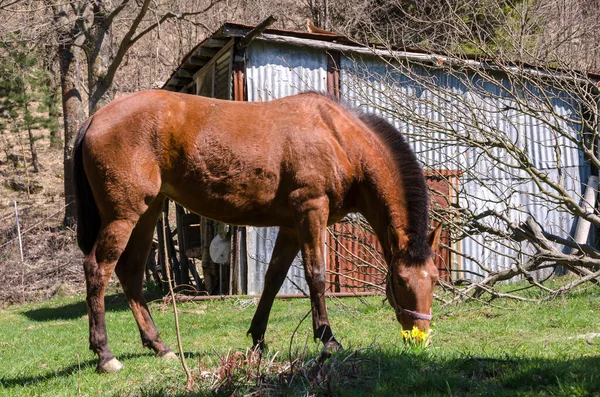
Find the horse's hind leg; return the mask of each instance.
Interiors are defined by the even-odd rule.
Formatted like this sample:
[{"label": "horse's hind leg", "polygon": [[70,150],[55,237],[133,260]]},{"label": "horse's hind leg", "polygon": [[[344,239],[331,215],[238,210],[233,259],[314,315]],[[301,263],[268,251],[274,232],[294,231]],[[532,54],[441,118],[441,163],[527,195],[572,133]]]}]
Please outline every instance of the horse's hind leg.
[{"label": "horse's hind leg", "polygon": [[280,230],[277,237],[270,262],[265,277],[265,282],[263,291],[256,311],[252,320],[248,334],[252,334],[253,345],[262,349],[264,345],[264,338],[270,313],[275,297],[285,280],[288,271],[299,250],[297,235],[290,234],[283,230]]},{"label": "horse's hind leg", "polygon": [[159,196],[152,202],[147,210],[140,218],[133,231],[128,243],[117,264],[115,271],[123,288],[134,317],[137,323],[141,337],[143,346],[153,349],[158,357],[171,358],[176,358],[175,354],[165,345],[161,339],[148,309],[143,293],[143,280],[146,262],[150,249],[157,220],[163,207],[164,197]]},{"label": "horse's hind leg", "polygon": [[104,294],[106,287],[121,254],[125,248],[137,219],[118,219],[109,221],[104,220],[95,243],[91,251],[84,260],[84,267],[87,293],[86,302],[88,307],[89,327],[90,333],[89,337],[90,347],[99,357],[98,372],[111,372],[118,371],[122,366],[109,349],[106,330]]}]

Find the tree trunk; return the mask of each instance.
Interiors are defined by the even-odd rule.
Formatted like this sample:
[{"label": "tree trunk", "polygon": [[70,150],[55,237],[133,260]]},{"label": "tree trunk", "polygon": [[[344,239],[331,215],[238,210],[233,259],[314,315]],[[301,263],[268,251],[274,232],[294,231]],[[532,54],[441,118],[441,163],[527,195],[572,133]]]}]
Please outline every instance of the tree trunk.
[{"label": "tree trunk", "polygon": [[99,3],[94,7],[95,13],[93,22],[89,29],[89,38],[87,42],[87,64],[89,101],[88,106],[89,114],[92,115],[99,109],[107,104],[113,99],[115,90],[112,83],[114,72],[110,72],[109,70],[114,60],[112,44],[113,40],[112,31],[106,23],[106,12]]},{"label": "tree trunk", "polygon": [[[36,174],[40,172],[40,166],[39,162],[36,148],[35,143],[35,139],[33,135],[31,123],[30,121],[31,115],[28,103],[25,103],[25,115],[26,125],[28,133],[28,138],[30,151],[32,159],[33,170]],[[25,163],[25,167],[27,167],[26,159],[24,159]]]},{"label": "tree trunk", "polygon": [[49,83],[47,104],[48,108],[48,118],[54,121],[49,125],[50,133],[50,145],[53,147],[57,147],[61,144],[60,129],[58,121],[60,114],[60,109],[58,105],[58,97],[61,89],[59,75],[59,71],[55,69],[54,65],[57,54],[57,48],[53,46],[46,46],[44,50],[43,64],[48,76],[48,85]]},{"label": "tree trunk", "polygon": [[[54,77],[50,81],[51,85],[48,106],[48,117],[54,120],[58,120],[60,114],[59,109],[57,103],[58,103],[57,99],[59,94],[60,88],[60,84],[56,83]],[[59,135],[60,131],[58,122],[51,124],[50,131],[50,140],[51,146],[56,147],[60,146],[61,140]]]},{"label": "tree trunk", "polygon": [[40,166],[38,158],[37,151],[35,145],[35,140],[31,129],[29,125],[28,128],[28,133],[30,152],[31,152],[33,169],[35,173],[39,173],[40,171]]},{"label": "tree trunk", "polygon": [[61,45],[59,51],[61,83],[64,129],[64,178],[65,200],[65,216],[62,224],[68,227],[73,227],[76,223],[76,212],[73,179],[73,168],[72,163],[74,142],[79,126],[85,121],[85,114],[81,95],[77,87],[75,75],[75,56],[72,45]]}]

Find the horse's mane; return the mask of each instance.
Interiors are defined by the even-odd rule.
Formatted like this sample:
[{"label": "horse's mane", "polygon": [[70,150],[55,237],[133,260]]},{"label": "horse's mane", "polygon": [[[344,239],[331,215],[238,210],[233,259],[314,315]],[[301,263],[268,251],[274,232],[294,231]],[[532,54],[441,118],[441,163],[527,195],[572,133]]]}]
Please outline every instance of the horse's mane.
[{"label": "horse's mane", "polygon": [[409,239],[408,246],[408,252],[413,260],[421,262],[429,258],[432,252],[428,242],[429,225],[428,220],[428,190],[420,163],[413,151],[401,133],[387,120],[381,116],[373,114],[365,113],[359,110],[354,112],[361,120],[375,132],[388,147],[394,156],[402,181],[407,206]]}]

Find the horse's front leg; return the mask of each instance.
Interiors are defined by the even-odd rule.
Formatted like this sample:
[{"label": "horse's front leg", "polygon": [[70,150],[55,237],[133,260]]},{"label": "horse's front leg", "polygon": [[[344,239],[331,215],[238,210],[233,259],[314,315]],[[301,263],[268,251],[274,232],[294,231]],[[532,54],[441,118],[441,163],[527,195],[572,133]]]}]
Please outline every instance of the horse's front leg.
[{"label": "horse's front leg", "polygon": [[303,256],[306,280],[308,284],[311,302],[314,338],[323,341],[325,351],[336,351],[342,346],[335,340],[328,318],[325,300],[326,278],[326,271],[324,259],[324,246],[326,234],[327,221],[329,212],[328,206],[329,202],[326,196],[302,202],[297,208],[296,222],[298,227],[300,248]]},{"label": "horse's front leg", "polygon": [[264,288],[256,311],[252,320],[248,334],[252,334],[253,345],[262,349],[264,346],[264,338],[270,313],[274,300],[284,281],[291,265],[299,250],[297,235],[288,232],[280,228],[275,244],[265,278]]}]

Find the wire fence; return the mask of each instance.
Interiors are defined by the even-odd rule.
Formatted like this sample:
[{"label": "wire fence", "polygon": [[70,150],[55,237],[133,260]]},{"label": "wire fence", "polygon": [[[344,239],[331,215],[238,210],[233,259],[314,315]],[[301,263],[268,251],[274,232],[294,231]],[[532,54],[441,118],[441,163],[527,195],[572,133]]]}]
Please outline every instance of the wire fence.
[{"label": "wire fence", "polygon": [[62,219],[66,205],[58,205],[49,213],[42,214],[43,208],[34,204],[13,201],[9,211],[0,215],[0,278],[3,282],[3,287],[0,291],[0,307],[11,304],[46,298],[50,296],[83,292],[83,273],[81,263],[83,257],[76,245],[74,230],[62,227]]}]

